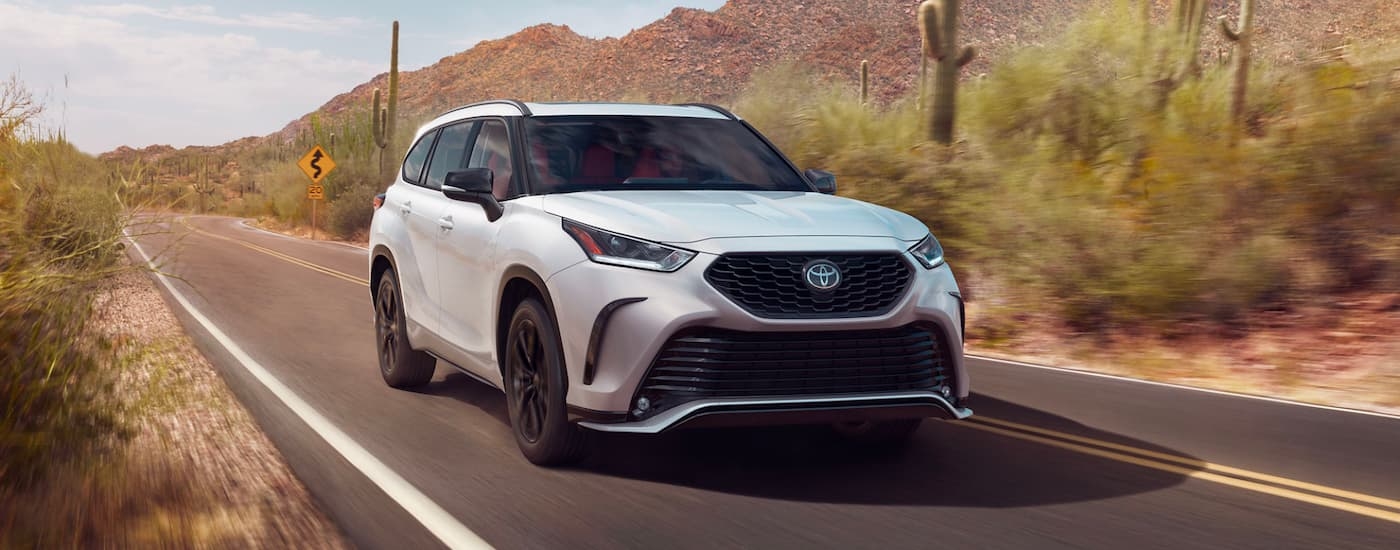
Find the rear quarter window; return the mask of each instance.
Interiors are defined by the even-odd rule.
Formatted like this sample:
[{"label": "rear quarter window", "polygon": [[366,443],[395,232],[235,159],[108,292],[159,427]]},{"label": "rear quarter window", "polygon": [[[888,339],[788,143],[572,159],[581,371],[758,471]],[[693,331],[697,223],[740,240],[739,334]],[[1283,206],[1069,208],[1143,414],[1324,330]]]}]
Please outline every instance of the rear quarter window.
[{"label": "rear quarter window", "polygon": [[435,130],[421,137],[409,152],[404,162],[402,172],[404,181],[416,184],[420,183],[423,169],[439,131]]}]

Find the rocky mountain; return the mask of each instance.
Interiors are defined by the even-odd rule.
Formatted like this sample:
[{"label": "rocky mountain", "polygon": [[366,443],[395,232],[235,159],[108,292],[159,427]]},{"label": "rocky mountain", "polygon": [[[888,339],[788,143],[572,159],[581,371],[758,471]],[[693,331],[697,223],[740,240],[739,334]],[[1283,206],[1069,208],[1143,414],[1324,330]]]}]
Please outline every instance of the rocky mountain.
[{"label": "rocky mountain", "polygon": [[[731,0],[714,12],[680,7],[659,20],[619,38],[594,39],[580,36],[565,25],[539,24],[498,40],[489,40],[419,70],[401,73],[401,113],[406,121],[416,121],[453,106],[488,98],[510,97],[525,100],[612,100],[724,102],[741,91],[755,70],[790,60],[810,67],[834,82],[856,86],[859,61],[870,60],[873,93],[880,99],[897,98],[912,89],[918,68],[919,39],[915,21],[916,0]],[[1400,12],[1395,0],[1295,0],[1288,3],[1265,2],[1258,19],[1261,57],[1287,62],[1307,59],[1346,40],[1364,41],[1400,35]],[[1101,0],[964,0],[961,41],[978,46],[978,57],[965,74],[985,72],[994,61],[1016,47],[1062,32],[1066,20],[1086,8],[1103,5]],[[330,100],[318,111],[330,115],[367,106],[374,88],[387,88],[387,75],[382,75]],[[1238,0],[1211,0],[1209,18],[1238,13]],[[308,124],[309,114],[264,139],[289,138]],[[1157,18],[1165,18],[1171,0],[1152,0]],[[1218,33],[1210,32],[1206,48],[1219,41]],[[248,138],[227,145],[256,143]]]}]

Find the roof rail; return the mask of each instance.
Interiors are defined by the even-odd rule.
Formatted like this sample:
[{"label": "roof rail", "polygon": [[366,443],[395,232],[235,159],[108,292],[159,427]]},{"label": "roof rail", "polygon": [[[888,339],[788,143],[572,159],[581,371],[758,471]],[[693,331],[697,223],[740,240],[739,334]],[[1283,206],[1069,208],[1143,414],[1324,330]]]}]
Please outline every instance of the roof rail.
[{"label": "roof rail", "polygon": [[527,117],[532,116],[532,112],[524,102],[512,99],[500,99],[498,100],[488,100],[469,104],[450,109],[438,115],[434,118],[440,117],[461,110],[484,105],[495,104],[504,104],[513,106],[520,110],[523,116]]},{"label": "roof rail", "polygon": [[705,103],[682,103],[676,105],[679,106],[696,107],[708,109],[719,113],[731,120],[738,120],[738,117],[728,110],[722,107],[716,105]]}]

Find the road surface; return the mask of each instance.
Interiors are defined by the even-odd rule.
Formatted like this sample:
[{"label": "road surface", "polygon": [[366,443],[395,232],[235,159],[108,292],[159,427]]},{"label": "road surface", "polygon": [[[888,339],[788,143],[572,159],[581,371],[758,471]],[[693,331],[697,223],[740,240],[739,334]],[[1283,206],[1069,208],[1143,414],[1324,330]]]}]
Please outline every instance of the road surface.
[{"label": "road surface", "polygon": [[975,418],[965,423],[927,421],[908,453],[885,457],[855,451],[810,429],[771,429],[679,432],[658,438],[600,436],[588,461],[576,468],[552,470],[532,466],[520,455],[510,434],[503,396],[442,364],[432,384],[418,392],[388,389],[377,372],[365,250],[343,244],[306,241],[260,231],[229,217],[164,218],[136,228],[138,246],[169,274],[161,288],[196,342],[214,362],[314,494],[352,540],[366,548],[496,547],[501,548],[1270,548],[1400,548],[1400,419],[970,358]]}]

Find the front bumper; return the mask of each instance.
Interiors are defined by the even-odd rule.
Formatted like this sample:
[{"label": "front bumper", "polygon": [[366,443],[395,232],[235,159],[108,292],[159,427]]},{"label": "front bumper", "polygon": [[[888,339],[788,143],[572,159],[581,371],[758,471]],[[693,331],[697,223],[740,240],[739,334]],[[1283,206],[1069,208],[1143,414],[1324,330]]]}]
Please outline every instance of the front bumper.
[{"label": "front bumper", "polygon": [[[812,422],[821,410],[840,416],[895,413],[903,417],[924,416],[966,417],[971,412],[961,406],[968,394],[969,385],[963,362],[960,306],[956,281],[947,265],[930,270],[918,266],[908,291],[887,314],[870,317],[830,319],[774,319],[757,317],[730,301],[707,282],[704,273],[718,255],[703,253],[675,273],[661,273],[583,262],[555,274],[546,282],[554,300],[570,383],[566,399],[572,409],[597,412],[606,422],[585,418],[580,424],[595,429],[655,433],[677,425],[727,421],[743,422],[801,416]],[[750,332],[851,331],[894,328],[914,324],[937,327],[947,348],[952,393],[947,398],[934,392],[785,396],[692,401],[641,419],[628,416],[639,387],[659,352],[671,336],[689,328],[704,327]],[[823,251],[872,252],[904,251],[911,243],[885,238],[813,238],[781,243],[783,252]],[[596,331],[601,314],[606,322]]]},{"label": "front bumper", "polygon": [[687,402],[642,420],[629,422],[583,421],[578,425],[594,430],[618,433],[655,434],[681,427],[706,427],[829,423],[842,421],[885,420],[942,416],[951,419],[965,419],[973,414],[971,409],[956,407],[946,398],[931,392],[902,392],[876,395],[850,395],[808,396],[787,398],[729,399],[712,399]]}]

